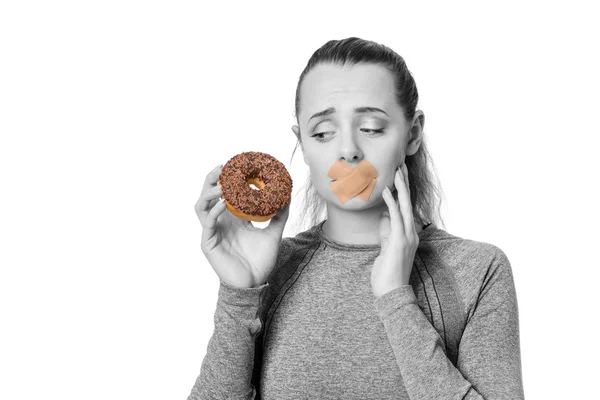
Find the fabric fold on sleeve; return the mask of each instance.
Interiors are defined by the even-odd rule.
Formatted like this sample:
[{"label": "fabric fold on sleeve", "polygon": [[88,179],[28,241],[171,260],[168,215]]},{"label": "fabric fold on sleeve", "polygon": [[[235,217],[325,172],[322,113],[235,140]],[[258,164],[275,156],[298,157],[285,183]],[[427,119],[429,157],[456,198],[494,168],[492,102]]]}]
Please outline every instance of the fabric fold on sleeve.
[{"label": "fabric fold on sleeve", "polygon": [[220,281],[220,285],[214,319],[214,332],[208,344],[207,351],[201,366],[200,373],[187,400],[212,399],[223,399],[227,398],[251,400],[255,398],[257,389],[251,384],[255,352],[255,341],[263,327],[260,318],[260,309],[263,296],[269,284],[265,283],[257,287],[249,288],[238,288]]}]

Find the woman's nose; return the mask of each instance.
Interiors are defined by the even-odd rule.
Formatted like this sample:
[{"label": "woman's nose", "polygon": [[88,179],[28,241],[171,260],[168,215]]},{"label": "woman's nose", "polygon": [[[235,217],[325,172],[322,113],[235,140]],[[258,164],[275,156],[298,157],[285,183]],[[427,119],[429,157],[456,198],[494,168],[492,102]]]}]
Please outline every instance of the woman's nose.
[{"label": "woman's nose", "polygon": [[363,156],[361,150],[357,144],[355,139],[351,133],[346,133],[348,134],[342,135],[342,139],[341,144],[339,150],[339,158],[349,163],[355,161],[361,160]]}]

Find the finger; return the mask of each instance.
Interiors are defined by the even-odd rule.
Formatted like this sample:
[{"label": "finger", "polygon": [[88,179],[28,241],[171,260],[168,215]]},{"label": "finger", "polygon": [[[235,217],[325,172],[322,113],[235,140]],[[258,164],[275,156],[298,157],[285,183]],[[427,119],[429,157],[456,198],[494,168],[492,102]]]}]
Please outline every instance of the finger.
[{"label": "finger", "polygon": [[221,215],[226,208],[225,201],[221,200],[216,203],[211,209],[206,216],[203,226],[202,239],[203,249],[206,249],[206,251],[210,251],[212,238],[215,236],[218,216]]},{"label": "finger", "polygon": [[412,210],[412,204],[410,196],[410,184],[409,180],[407,167],[404,162],[401,167],[403,177],[405,192],[405,209],[404,211],[406,232],[416,232],[414,224],[414,218]]},{"label": "finger", "polygon": [[200,197],[195,205],[195,209],[198,214],[203,213],[207,213],[211,209],[214,204],[210,204],[211,196],[211,190],[215,187],[221,187],[217,185],[218,179],[222,166],[217,166],[209,173],[205,179],[201,193]]},{"label": "finger", "polygon": [[223,194],[222,188],[218,185],[210,188],[210,189],[203,191],[199,199],[196,207],[202,211],[208,212],[216,202]]},{"label": "finger", "polygon": [[265,229],[265,231],[274,236],[278,238],[282,236],[284,228],[289,216],[291,201],[291,197],[288,202],[270,221],[269,225]]},{"label": "finger", "polygon": [[401,167],[402,167],[403,175],[409,195],[410,198],[410,185],[408,172],[407,167],[405,163],[403,163]]},{"label": "finger", "polygon": [[203,192],[208,190],[217,185],[218,181],[223,165],[217,165],[213,170],[208,173],[205,179],[202,190]]},{"label": "finger", "polygon": [[386,212],[381,215],[380,220],[379,229],[379,233],[382,249],[387,243],[391,230],[391,223],[390,216],[388,212]]},{"label": "finger", "polygon": [[397,168],[394,179],[395,187],[396,185],[397,199],[397,206],[399,210],[401,216],[402,226],[402,232],[406,232],[406,224],[408,217],[406,213],[407,201],[406,202],[405,192],[406,190],[404,181],[399,168]]},{"label": "finger", "polygon": [[215,186],[210,189],[202,194],[201,195],[196,205],[196,211],[199,219],[202,225],[204,225],[204,222],[208,213],[214,206],[219,200],[222,195],[222,190],[220,186]]},{"label": "finger", "polygon": [[390,216],[391,224],[391,230],[397,230],[401,233],[403,233],[403,226],[402,217],[398,208],[398,206],[389,189],[387,186],[385,190],[384,188],[383,197],[385,202],[388,207],[388,211]]}]

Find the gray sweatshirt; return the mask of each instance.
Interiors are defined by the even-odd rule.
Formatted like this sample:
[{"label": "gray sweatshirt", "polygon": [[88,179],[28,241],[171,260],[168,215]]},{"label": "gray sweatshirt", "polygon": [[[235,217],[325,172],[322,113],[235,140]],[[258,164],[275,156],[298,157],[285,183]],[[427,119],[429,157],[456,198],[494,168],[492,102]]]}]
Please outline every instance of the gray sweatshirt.
[{"label": "gray sweatshirt", "polygon": [[491,244],[456,237],[430,223],[419,234],[420,239],[409,283],[375,298],[371,290],[370,279],[373,262],[380,252],[380,245],[349,245],[338,242],[325,235],[321,223],[295,236],[282,239],[276,266],[265,283],[256,288],[236,288],[221,281],[214,318],[214,332],[209,342],[199,375],[188,399],[412,399],[509,399],[524,399],[521,365],[518,308],[515,286],[510,263],[503,251]]}]

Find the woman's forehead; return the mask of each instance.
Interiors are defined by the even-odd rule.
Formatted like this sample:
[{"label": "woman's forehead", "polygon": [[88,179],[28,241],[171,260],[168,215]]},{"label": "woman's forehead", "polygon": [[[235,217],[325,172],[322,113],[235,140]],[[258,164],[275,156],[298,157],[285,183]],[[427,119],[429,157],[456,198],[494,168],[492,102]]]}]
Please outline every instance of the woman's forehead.
[{"label": "woman's forehead", "polygon": [[319,111],[330,106],[344,107],[344,105],[351,107],[371,106],[376,107],[385,107],[394,102],[394,86],[391,72],[379,65],[369,64],[360,64],[342,67],[338,65],[328,64],[322,64],[316,66],[306,74],[300,91],[301,109],[306,114]]}]

